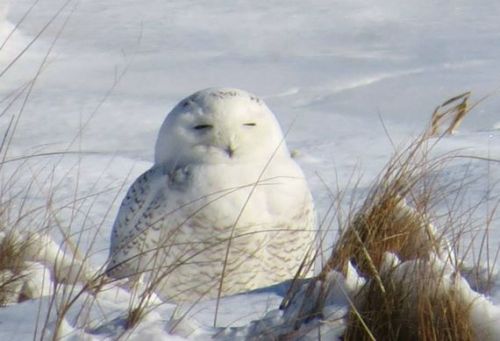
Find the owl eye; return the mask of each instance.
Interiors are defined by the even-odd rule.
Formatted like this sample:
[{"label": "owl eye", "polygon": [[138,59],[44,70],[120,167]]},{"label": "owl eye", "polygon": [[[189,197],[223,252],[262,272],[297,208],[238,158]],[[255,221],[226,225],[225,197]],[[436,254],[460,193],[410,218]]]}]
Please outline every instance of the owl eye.
[{"label": "owl eye", "polygon": [[250,123],[245,123],[242,125],[247,126],[256,126],[256,123],[252,122],[248,122]]},{"label": "owl eye", "polygon": [[213,128],[213,125],[207,124],[199,124],[201,125],[197,125],[193,127],[193,129],[198,130],[202,130],[209,129]]}]

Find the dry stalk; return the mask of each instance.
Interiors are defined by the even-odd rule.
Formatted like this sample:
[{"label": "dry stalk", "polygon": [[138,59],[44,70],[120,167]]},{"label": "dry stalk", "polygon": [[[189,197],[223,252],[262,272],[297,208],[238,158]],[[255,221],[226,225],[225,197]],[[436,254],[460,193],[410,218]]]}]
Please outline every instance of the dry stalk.
[{"label": "dry stalk", "polygon": [[470,110],[468,102],[471,92],[466,92],[456,96],[446,101],[437,107],[432,114],[430,131],[428,136],[435,137],[439,136],[440,127],[445,118],[450,118],[449,126],[445,129],[444,134],[454,134],[462,122],[465,116]]}]

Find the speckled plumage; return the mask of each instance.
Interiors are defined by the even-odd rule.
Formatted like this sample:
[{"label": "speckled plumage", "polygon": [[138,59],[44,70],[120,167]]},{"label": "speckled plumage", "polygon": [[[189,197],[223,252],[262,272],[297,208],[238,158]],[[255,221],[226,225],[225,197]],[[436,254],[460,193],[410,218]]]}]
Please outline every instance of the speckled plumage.
[{"label": "speckled plumage", "polygon": [[154,166],[134,182],[123,201],[113,228],[107,274],[116,278],[133,277],[143,272],[149,281],[154,280],[160,275],[157,291],[163,299],[181,301],[217,296],[224,267],[222,294],[227,295],[273,284],[293,277],[308,249],[314,241],[315,215],[310,192],[301,170],[292,158],[285,144],[281,130],[273,114],[259,98],[241,90],[212,88],[200,91],[181,101],[169,114],[162,125],[156,145]]}]

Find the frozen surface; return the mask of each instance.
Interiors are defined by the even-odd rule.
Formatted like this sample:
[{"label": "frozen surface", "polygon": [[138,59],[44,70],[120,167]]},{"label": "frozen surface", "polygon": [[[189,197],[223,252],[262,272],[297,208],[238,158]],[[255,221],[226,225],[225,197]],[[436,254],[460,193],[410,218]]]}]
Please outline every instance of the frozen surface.
[{"label": "frozen surface", "polygon": [[[471,89],[473,102],[487,96],[465,119],[458,133],[439,142],[435,152],[500,159],[500,80],[500,44],[500,3],[493,1],[384,0],[320,1],[315,2],[270,0],[265,2],[231,1],[195,2],[191,1],[73,0],[0,0],[0,128],[3,135],[12,117],[20,117],[6,159],[41,153],[57,154],[6,163],[1,170],[1,183],[8,183],[13,194],[32,184],[25,196],[28,206],[54,205],[61,226],[74,229],[82,250],[89,250],[90,263],[98,269],[106,260],[110,229],[120,201],[131,182],[151,165],[155,136],[166,114],[180,99],[202,88],[217,86],[239,87],[262,96],[281,122],[291,149],[299,150],[297,159],[305,171],[316,201],[319,218],[325,217],[337,188],[346,189],[348,196],[362,196],[386,163],[394,149],[410,140],[425,128],[435,107],[450,97]],[[442,178],[458,191],[466,174],[468,186],[457,201],[450,197],[449,207],[483,204],[474,211],[475,226],[481,231],[499,199],[500,163],[460,157],[444,169]],[[222,300],[220,326],[241,326],[276,309],[284,290],[270,289]],[[43,312],[47,297],[0,309],[0,338],[32,339],[40,306]],[[145,327],[138,329],[135,337],[176,338],[165,333],[174,308],[162,307],[152,313]],[[214,303],[208,302],[197,307],[193,325],[183,326],[185,336],[198,337],[212,333]],[[496,251],[500,241],[499,221],[491,220],[489,244]],[[114,305],[103,299],[105,312],[111,321],[122,313],[125,305]],[[82,337],[74,321],[67,321],[66,330],[78,339]],[[498,305],[487,305],[486,312],[498,320]],[[24,228],[45,228],[44,223],[28,222]],[[88,338],[105,338],[107,334],[85,332]],[[5,181],[15,172],[16,183]],[[16,204],[19,210],[28,210],[20,203]],[[358,190],[352,189],[359,177]],[[32,12],[22,19],[33,4]],[[39,71],[35,84],[30,82]],[[21,24],[11,36],[15,24]]]}]

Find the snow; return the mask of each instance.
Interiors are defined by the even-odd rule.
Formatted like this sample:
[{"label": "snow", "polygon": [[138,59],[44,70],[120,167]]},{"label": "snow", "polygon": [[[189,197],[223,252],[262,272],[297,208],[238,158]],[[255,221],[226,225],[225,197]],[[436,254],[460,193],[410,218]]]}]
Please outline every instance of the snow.
[{"label": "snow", "polygon": [[[57,256],[63,239],[61,229],[73,238],[94,270],[99,269],[107,258],[110,229],[123,194],[134,179],[152,164],[155,138],[165,115],[180,99],[197,90],[212,86],[238,87],[260,95],[277,116],[312,188],[320,220],[333,221],[329,208],[338,187],[346,190],[347,199],[362,198],[393,152],[425,128],[435,107],[457,94],[472,90],[472,103],[488,96],[466,117],[457,134],[443,138],[434,149],[436,154],[452,152],[461,156],[500,159],[499,32],[500,3],[490,0],[478,2],[464,1],[410,0],[294,1],[270,0],[265,2],[227,1],[194,2],[190,1],[77,0],[0,0],[0,132],[5,132],[12,116],[22,112],[6,158],[13,159],[32,154],[56,153],[2,164],[0,180],[12,201],[8,224],[24,213],[28,215],[18,229],[49,232],[54,241],[46,242],[47,252],[30,259],[31,290],[42,298],[0,308],[0,339],[28,340],[40,335],[45,316],[49,316],[47,331],[73,339],[103,340],[123,331],[124,315],[128,308],[129,294],[121,288],[109,289],[96,299],[88,291],[81,294],[57,332],[51,307],[48,271],[54,276],[54,264],[68,260]],[[220,332],[221,337],[244,337],[253,328],[282,324],[285,318],[277,309],[286,289],[281,285],[222,299],[218,327],[236,327],[222,331],[213,327],[215,301],[198,304],[177,326],[176,319],[184,311],[169,304],[160,305],[129,335],[130,339],[203,339]],[[473,213],[473,226],[482,231],[499,198],[500,163],[469,158],[456,158],[443,169],[440,179],[442,186],[460,194],[458,201],[452,196],[437,211],[453,207],[463,211],[479,202]],[[474,301],[472,317],[485,339],[499,338],[500,298],[498,283],[491,297],[481,296],[462,283],[463,295]],[[495,253],[500,241],[499,220],[494,217],[489,226],[489,245]],[[35,207],[50,207],[51,215],[34,219],[27,213]],[[345,302],[332,300],[330,308],[334,313],[346,308]],[[331,245],[336,235],[336,225],[325,225],[332,230],[324,244]],[[26,85],[41,71],[25,103]],[[347,280],[349,290],[355,290],[358,284],[355,275]],[[340,336],[342,324],[325,331]],[[2,45],[16,23],[22,21],[17,31]],[[10,62],[34,41],[11,67]],[[71,247],[64,245],[61,252],[71,254]],[[472,240],[477,251],[482,238]],[[63,11],[44,29],[61,7]],[[464,248],[473,235],[465,235]],[[78,275],[67,280],[78,283]],[[466,174],[467,192],[462,188]],[[30,6],[34,9],[22,20]],[[172,327],[177,335],[167,333]]]}]

